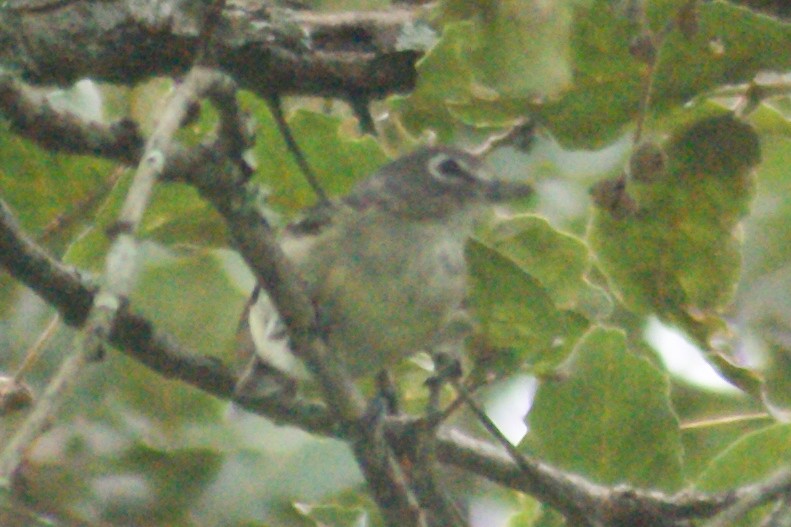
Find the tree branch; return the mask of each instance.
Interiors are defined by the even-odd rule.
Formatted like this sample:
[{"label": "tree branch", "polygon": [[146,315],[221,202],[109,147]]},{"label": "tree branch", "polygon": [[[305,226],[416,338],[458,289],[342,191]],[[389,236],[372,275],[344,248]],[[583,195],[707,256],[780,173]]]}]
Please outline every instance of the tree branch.
[{"label": "tree branch", "polygon": [[[660,519],[666,523],[669,519],[709,518],[746,497],[763,493],[773,479],[712,495],[688,492],[671,496],[622,486],[612,488],[592,483],[525,456],[526,469],[521,469],[503,449],[491,443],[473,438],[455,429],[441,429],[437,439],[437,454],[439,461],[474,473],[510,488],[527,493],[569,516],[588,513],[588,518],[606,520],[617,526],[616,519]],[[222,399],[232,400],[236,378],[229,368],[215,358],[198,355],[179,345],[173,337],[155,328],[149,321],[126,306],[119,311],[117,322],[109,338],[110,343],[165,377],[181,380]],[[0,263],[16,278],[35,291],[58,310],[69,325],[78,326],[85,320],[96,288],[75,272],[52,258],[21,232],[8,207],[0,199]],[[337,427],[336,420],[326,407],[297,400],[242,399],[235,402],[248,411],[299,427],[312,433],[349,440],[350,430]],[[413,433],[414,419],[389,417],[383,422],[390,443],[407,452],[416,447]],[[169,174],[179,166],[186,167],[190,156],[182,152],[168,157],[176,162],[168,165],[164,173]]]},{"label": "tree branch", "polygon": [[[260,94],[271,93],[345,97],[351,93],[379,97],[412,89],[415,82],[414,65],[421,52],[398,49],[397,41],[403,27],[415,19],[415,8],[339,15],[298,12],[241,2],[227,2],[212,38],[211,62],[230,74],[242,87]],[[156,75],[176,76],[184,73],[192,66],[208,4],[174,0],[152,3],[129,3],[122,0],[51,2],[44,0],[10,0],[0,12],[0,62],[16,69],[27,79],[35,83],[66,85],[85,78],[131,85]]]},{"label": "tree branch", "polygon": [[24,137],[35,141],[45,148],[54,151],[90,155],[114,159],[127,164],[136,164],[142,150],[143,140],[134,121],[124,119],[110,125],[86,121],[74,115],[53,109],[43,97],[8,73],[0,70],[0,111],[11,121],[13,130]]}]

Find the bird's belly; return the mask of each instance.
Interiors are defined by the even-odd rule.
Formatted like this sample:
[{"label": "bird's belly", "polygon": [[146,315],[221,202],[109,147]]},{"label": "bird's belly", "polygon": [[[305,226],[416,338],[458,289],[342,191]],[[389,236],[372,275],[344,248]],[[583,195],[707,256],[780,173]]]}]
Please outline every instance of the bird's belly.
[{"label": "bird's belly", "polygon": [[333,352],[345,358],[346,365],[353,376],[369,374],[390,366],[419,351],[428,349],[452,312],[459,308],[464,296],[466,272],[463,255],[463,241],[430,239],[409,254],[403,244],[395,243],[390,247],[378,247],[374,254],[361,255],[341,276],[331,276],[321,289],[331,292],[320,301],[320,322]]}]

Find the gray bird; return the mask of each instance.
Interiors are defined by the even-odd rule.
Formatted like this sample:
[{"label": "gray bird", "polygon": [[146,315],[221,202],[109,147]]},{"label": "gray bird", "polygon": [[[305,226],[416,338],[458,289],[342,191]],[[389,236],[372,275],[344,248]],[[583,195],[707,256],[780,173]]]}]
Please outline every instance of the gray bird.
[{"label": "gray bird", "polygon": [[[316,209],[303,220],[288,227],[282,237],[282,248],[301,275],[317,311],[318,323],[331,351],[354,378],[374,374],[421,350],[429,351],[442,344],[446,328],[459,312],[466,292],[465,241],[489,204],[531,195],[531,188],[528,184],[499,180],[490,176],[479,158],[461,150],[445,147],[426,147],[391,162],[363,181],[334,206]],[[307,374],[300,361],[291,354],[284,326],[269,298],[261,292],[249,312],[249,327],[259,361],[294,378],[305,378]],[[250,366],[239,385],[249,386],[256,369]]]}]

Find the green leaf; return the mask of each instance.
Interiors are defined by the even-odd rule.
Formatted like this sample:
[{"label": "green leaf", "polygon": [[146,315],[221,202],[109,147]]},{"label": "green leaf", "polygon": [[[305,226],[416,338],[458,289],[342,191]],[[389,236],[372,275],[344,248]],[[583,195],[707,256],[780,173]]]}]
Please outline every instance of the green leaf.
[{"label": "green leaf", "polygon": [[131,299],[135,306],[156,321],[158,326],[176,336],[180,342],[202,353],[227,356],[232,347],[239,316],[246,300],[234,284],[229,279],[219,256],[210,251],[189,251],[182,255],[171,253],[147,244],[141,256],[143,267]]},{"label": "green leaf", "polygon": [[[579,3],[575,11],[572,46],[574,87],[558,99],[545,104],[532,105],[543,123],[566,145],[581,148],[603,146],[618,137],[639,111],[647,67],[630,56],[629,49],[630,41],[639,34],[640,26],[628,17],[616,3],[603,0]],[[791,63],[791,24],[757,14],[747,9],[722,1],[699,3],[699,30],[690,40],[675,29],[659,49],[657,68],[654,75],[649,113],[658,116],[721,85],[751,81],[762,70],[786,71]],[[682,2],[666,2],[652,13],[652,26],[656,30],[673,18]]]},{"label": "green leaf", "polygon": [[[387,158],[376,141],[369,136],[360,138],[344,132],[344,121],[337,117],[301,109],[293,113],[288,120],[292,132],[323,189],[330,196],[345,194],[356,181],[369,175],[386,162]],[[316,196],[288,150],[268,108],[262,101],[247,94],[243,94],[242,100],[258,123],[256,144],[253,149],[259,165],[255,176],[256,180],[265,184],[271,189],[270,203],[277,211],[290,214],[316,202]]]},{"label": "green leaf", "polygon": [[311,505],[299,503],[295,505],[296,510],[306,518],[310,519],[316,527],[359,527],[367,525],[367,514],[365,510],[360,508],[349,508],[336,505]]},{"label": "green leaf", "polygon": [[[668,163],[666,172],[658,180],[642,183],[631,180],[624,191],[637,202],[637,210],[615,215],[611,209],[599,207],[594,210],[588,232],[588,240],[611,287],[627,307],[639,313],[655,313],[665,320],[681,325],[700,343],[706,343],[708,332],[718,327],[717,315],[731,300],[739,274],[741,241],[737,227],[747,210],[754,191],[754,178],[751,170],[760,159],[758,139],[751,127],[726,114],[701,121],[675,134],[667,147]],[[703,329],[693,318],[708,327]]]},{"label": "green leaf", "polygon": [[791,63],[791,24],[756,13],[746,8],[721,0],[700,4],[699,31],[689,40],[678,31],[671,32],[660,53],[660,66],[654,78],[655,97],[654,103],[656,111],[681,103],[716,86],[751,81],[760,72],[765,70],[785,72]]},{"label": "green leaf", "polygon": [[[420,131],[427,129],[434,130],[442,138],[448,138],[452,129],[450,115],[445,105],[446,101],[465,101],[471,97],[472,86],[474,81],[472,68],[467,59],[475,43],[476,36],[473,23],[468,22],[449,23],[444,27],[442,36],[435,46],[420,59],[416,65],[418,77],[414,90],[407,97],[394,97],[390,99],[390,106],[400,113],[402,121],[409,129]],[[493,97],[497,95],[487,91],[487,97]]]},{"label": "green leaf", "polygon": [[40,240],[56,253],[62,252],[71,238],[83,228],[113,185],[113,163],[85,156],[76,156],[46,152],[30,142],[14,135],[4,127],[0,127],[0,195],[9,203],[22,226],[28,234]]},{"label": "green leaf", "polygon": [[668,378],[644,359],[627,351],[625,336],[622,331],[597,327],[588,332],[578,343],[568,361],[561,369],[563,374],[559,380],[546,380],[538,391],[528,418],[529,431],[522,448],[562,468],[585,476],[604,484],[628,483],[642,487],[669,490],[677,489],[682,483],[682,451],[678,421],[670,405]]},{"label": "green leaf", "polygon": [[472,310],[480,322],[488,344],[497,350],[496,356],[500,371],[507,371],[512,368],[528,365],[536,366],[540,363],[556,364],[565,358],[576,341],[588,326],[589,322],[579,313],[562,309],[555,305],[551,296],[538,280],[526,272],[516,263],[506,255],[493,248],[475,240],[468,242],[466,254],[471,276],[470,299]]},{"label": "green leaf", "polygon": [[201,197],[193,187],[177,184],[160,184],[155,187],[151,202],[147,208],[139,232],[140,237],[153,239],[168,245],[187,244],[206,247],[224,247],[228,245],[227,233],[225,223],[213,207]]},{"label": "green leaf", "polygon": [[[157,328],[175,336],[178,342],[192,351],[227,361],[235,353],[237,325],[246,299],[228,277],[218,257],[209,251],[199,251],[178,255],[152,244],[146,244],[141,247],[141,273],[131,297],[131,302],[137,310],[156,322]],[[180,425],[197,421],[212,421],[220,415],[223,407],[222,402],[186,384],[178,382],[166,383],[156,374],[138,362],[113,354],[109,361],[104,379],[112,379],[114,393],[118,400],[138,413],[159,421],[159,426],[176,431]]]},{"label": "green leaf", "polygon": [[443,17],[447,20],[472,20],[475,24],[474,29],[476,46],[472,50],[469,59],[476,80],[507,98],[519,98],[556,93],[570,82],[570,73],[568,60],[571,11],[568,1],[564,0],[548,3],[520,0],[485,1],[472,3],[462,0],[445,0],[441,5]]},{"label": "green leaf", "polygon": [[608,314],[612,306],[608,297],[602,289],[590,283],[585,276],[592,263],[590,251],[581,239],[554,229],[544,217],[528,214],[524,214],[494,223],[483,235],[490,246],[508,257],[524,271],[537,280],[551,297],[557,308],[578,311],[590,319],[598,319]]},{"label": "green leaf", "polygon": [[[783,467],[791,463],[791,425],[783,424],[776,424],[742,436],[715,458],[695,483],[695,487],[705,492],[720,492],[727,491],[739,486],[755,483],[771,476]],[[740,527],[749,527],[761,524],[761,518],[766,512],[766,506],[749,512],[746,516],[734,525]]]},{"label": "green leaf", "polygon": [[[177,184],[160,183],[155,188],[138,230],[138,236],[141,240],[150,239],[170,246],[224,247],[228,245],[227,232],[224,222],[210,204],[203,199],[193,187]],[[132,180],[133,172],[129,170],[106,197],[103,204],[93,219],[92,226],[80,235],[69,247],[64,256],[65,260],[84,269],[99,272],[104,271],[105,259],[110,246],[110,241],[106,234],[107,230],[116,221]]]},{"label": "green leaf", "polygon": [[345,195],[357,181],[371,174],[386,162],[387,158],[376,140],[369,135],[358,137],[346,134],[342,129],[343,121],[339,118],[304,110],[298,110],[289,118],[289,123],[325,191],[330,195]]},{"label": "green leaf", "polygon": [[629,55],[629,42],[636,32],[636,27],[623,13],[617,12],[613,2],[596,1],[576,4],[571,44],[574,82],[572,88],[556,100],[544,104],[534,105],[534,111],[556,137],[569,146],[580,147],[597,147],[609,142],[619,135],[624,124],[631,121],[638,107],[641,87],[641,65]]},{"label": "green leaf", "polygon": [[703,491],[717,492],[731,489],[737,486],[752,483],[771,475],[781,467],[791,462],[791,425],[783,424],[777,424],[745,435],[731,445],[712,461],[710,465],[700,476],[695,485],[699,489]]},{"label": "green leaf", "polygon": [[527,111],[529,99],[554,95],[568,85],[571,77],[568,59],[571,10],[567,1],[545,2],[518,0],[489,1],[472,3],[454,0],[445,0],[441,6],[441,18],[444,24],[442,36],[417,64],[418,79],[415,89],[409,96],[391,98],[391,106],[400,112],[403,122],[413,131],[433,130],[446,141],[454,129],[453,121],[457,118],[472,126],[506,126]]}]

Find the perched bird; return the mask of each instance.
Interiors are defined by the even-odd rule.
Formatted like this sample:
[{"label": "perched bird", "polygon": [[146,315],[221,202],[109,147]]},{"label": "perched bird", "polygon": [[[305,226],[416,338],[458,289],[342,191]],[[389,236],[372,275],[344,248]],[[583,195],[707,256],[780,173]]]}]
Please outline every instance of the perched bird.
[{"label": "perched bird", "polygon": [[[318,324],[331,352],[355,378],[376,373],[421,350],[431,351],[446,338],[446,328],[460,310],[466,291],[465,241],[489,204],[529,196],[532,188],[525,183],[499,180],[490,176],[479,158],[461,150],[445,147],[425,147],[391,162],[360,183],[346,196],[333,205],[316,208],[302,220],[285,229],[282,239],[283,251],[298,269],[317,312]],[[249,327],[258,357],[242,376],[237,390],[248,394],[261,368],[282,372],[293,378],[303,378],[308,374],[301,363],[289,350],[288,337],[284,325],[266,294],[256,292],[257,297],[249,310]]]}]

